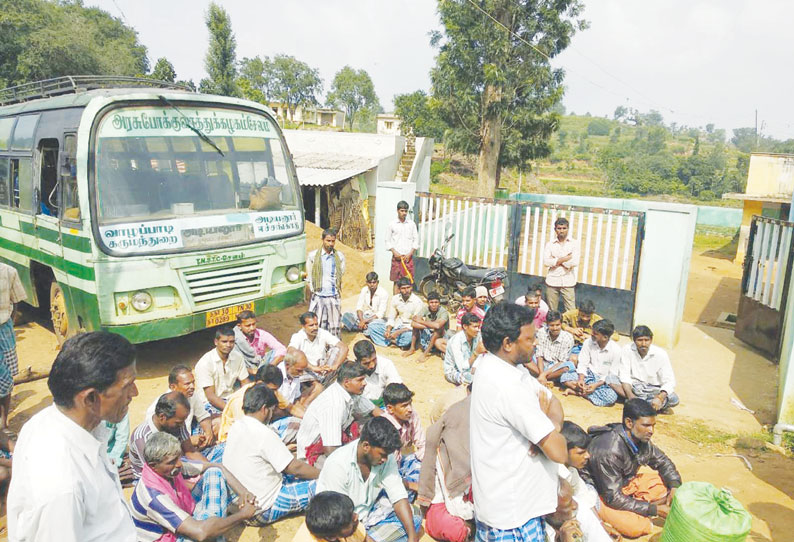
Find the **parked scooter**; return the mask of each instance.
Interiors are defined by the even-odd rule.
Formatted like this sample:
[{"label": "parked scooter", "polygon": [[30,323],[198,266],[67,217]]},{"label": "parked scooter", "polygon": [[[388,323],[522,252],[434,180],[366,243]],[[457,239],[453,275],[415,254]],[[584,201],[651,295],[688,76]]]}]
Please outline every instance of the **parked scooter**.
[{"label": "parked scooter", "polygon": [[460,258],[445,258],[446,247],[455,234],[451,233],[445,240],[441,247],[435,249],[429,260],[430,273],[421,280],[418,288],[421,295],[426,298],[430,292],[435,291],[440,295],[442,304],[446,305],[449,311],[456,312],[460,306],[463,292],[470,287],[485,286],[488,292],[491,303],[500,302],[504,297],[505,289],[507,285],[507,272],[505,268],[471,269]]}]

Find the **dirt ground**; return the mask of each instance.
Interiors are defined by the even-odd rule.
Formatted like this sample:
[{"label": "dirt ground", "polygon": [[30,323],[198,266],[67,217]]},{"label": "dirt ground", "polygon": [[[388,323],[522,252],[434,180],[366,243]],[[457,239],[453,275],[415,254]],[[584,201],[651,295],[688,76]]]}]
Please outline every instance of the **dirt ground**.
[{"label": "dirt ground", "polygon": [[[791,540],[794,521],[794,460],[778,453],[765,441],[764,426],[774,422],[776,367],[734,338],[732,331],[711,326],[721,311],[735,312],[741,269],[728,261],[694,250],[690,274],[686,307],[679,345],[671,352],[682,401],[674,415],[660,417],[654,441],[675,461],[685,480],[703,480],[730,489],[753,516],[752,541]],[[186,337],[141,345],[138,350],[138,397],[133,401],[130,411],[132,428],[141,423],[146,407],[167,387],[166,378],[170,367],[178,363],[194,364],[213,345],[209,332],[199,332]],[[415,404],[426,425],[432,406],[452,388],[443,378],[441,360],[435,356],[423,364],[401,357],[397,349],[378,349],[394,361],[407,384],[416,393]],[[57,353],[55,339],[42,319],[17,327],[20,367],[42,371],[47,369]],[[35,413],[51,402],[45,379],[17,385],[13,391],[11,425],[16,431]],[[584,426],[619,421],[620,407],[597,409],[582,399],[560,396],[568,418]],[[362,253],[340,246],[347,258],[348,271],[343,286],[345,297],[343,306],[351,308],[373,260],[372,252]],[[226,540],[248,542],[271,540],[289,541],[303,519],[295,516],[270,527],[237,529]],[[297,315],[306,308],[302,305],[259,318],[261,325],[285,343],[298,328]],[[308,250],[319,247],[319,229],[308,224]],[[741,410],[730,402],[733,397],[756,413]],[[642,540],[658,540],[661,528],[657,528],[655,534]],[[351,335],[343,338],[350,344],[357,339]],[[747,459],[751,469],[734,453]]]}]

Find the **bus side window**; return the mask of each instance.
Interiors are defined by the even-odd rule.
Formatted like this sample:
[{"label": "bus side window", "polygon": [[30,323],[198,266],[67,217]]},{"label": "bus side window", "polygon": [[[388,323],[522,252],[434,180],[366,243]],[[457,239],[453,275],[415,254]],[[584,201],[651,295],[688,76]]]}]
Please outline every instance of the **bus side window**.
[{"label": "bus side window", "polygon": [[9,206],[10,202],[10,182],[9,171],[10,159],[0,157],[0,205],[5,206]]},{"label": "bus side window", "polygon": [[12,201],[12,207],[24,211],[32,212],[33,200],[33,186],[32,163],[31,158],[14,158],[10,159],[11,171]]},{"label": "bus side window", "polygon": [[62,216],[63,220],[80,221],[79,199],[76,175],[76,158],[77,138],[75,134],[66,134],[64,137],[64,143],[63,150],[60,154],[59,165],[61,179],[62,199],[63,203],[62,208]]}]

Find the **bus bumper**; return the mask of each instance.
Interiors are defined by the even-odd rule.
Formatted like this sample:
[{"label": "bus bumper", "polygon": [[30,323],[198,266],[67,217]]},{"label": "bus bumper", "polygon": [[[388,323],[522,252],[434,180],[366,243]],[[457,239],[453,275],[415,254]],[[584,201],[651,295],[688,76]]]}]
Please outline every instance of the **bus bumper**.
[{"label": "bus bumper", "polygon": [[[134,344],[138,344],[158,340],[186,335],[207,328],[206,317],[208,310],[186,316],[155,320],[129,325],[115,325],[102,326],[103,330],[121,335]],[[254,312],[258,315],[281,310],[304,302],[304,288],[302,282],[299,287],[273,294],[265,298],[254,300]],[[234,325],[234,321],[225,325]]]}]

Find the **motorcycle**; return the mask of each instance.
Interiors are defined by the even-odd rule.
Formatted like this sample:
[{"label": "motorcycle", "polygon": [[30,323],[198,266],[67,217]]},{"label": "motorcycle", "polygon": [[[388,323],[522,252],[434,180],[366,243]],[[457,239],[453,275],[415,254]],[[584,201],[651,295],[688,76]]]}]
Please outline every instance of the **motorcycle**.
[{"label": "motorcycle", "polygon": [[490,302],[495,303],[503,300],[507,281],[507,272],[505,268],[474,269],[470,268],[459,258],[445,258],[446,247],[455,234],[451,233],[445,240],[440,248],[436,248],[429,259],[430,273],[421,280],[418,289],[421,295],[426,299],[430,292],[435,291],[440,295],[442,304],[447,305],[447,309],[454,312],[460,307],[463,292],[470,287],[485,286],[488,292]]}]

